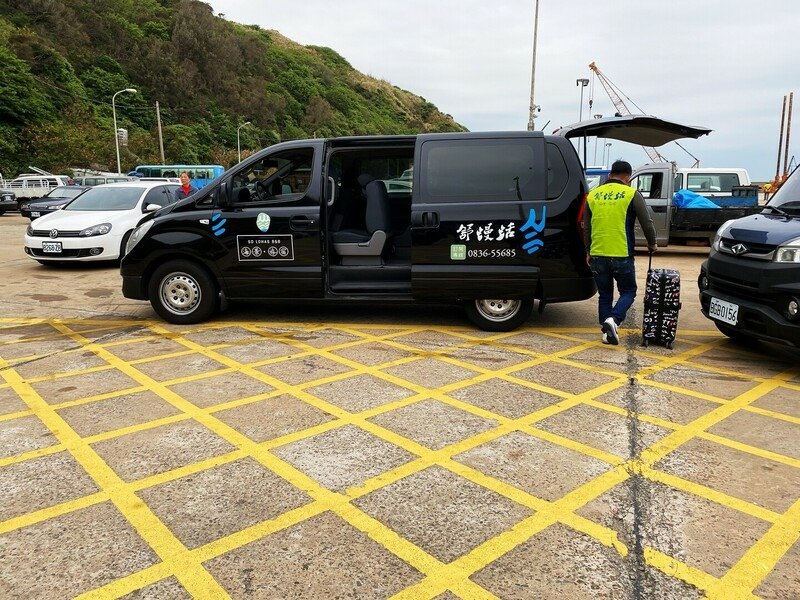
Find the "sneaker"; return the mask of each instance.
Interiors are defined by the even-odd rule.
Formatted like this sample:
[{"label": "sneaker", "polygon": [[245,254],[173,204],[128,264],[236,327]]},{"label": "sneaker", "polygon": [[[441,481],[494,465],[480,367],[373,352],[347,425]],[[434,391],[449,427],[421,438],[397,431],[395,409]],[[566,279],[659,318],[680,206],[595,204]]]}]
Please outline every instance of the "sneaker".
[{"label": "sneaker", "polygon": [[602,336],[602,343],[607,345],[611,343],[608,341],[608,337],[606,333],[603,333]]},{"label": "sneaker", "polygon": [[618,345],[619,341],[617,325],[614,320],[613,317],[609,317],[603,322],[602,326],[602,330],[607,337],[608,343],[612,345]]}]

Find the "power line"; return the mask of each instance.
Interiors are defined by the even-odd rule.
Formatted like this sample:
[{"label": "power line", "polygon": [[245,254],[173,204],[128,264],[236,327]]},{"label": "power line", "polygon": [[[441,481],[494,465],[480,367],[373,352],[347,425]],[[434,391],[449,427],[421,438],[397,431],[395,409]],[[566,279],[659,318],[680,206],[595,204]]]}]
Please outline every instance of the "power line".
[{"label": "power line", "polygon": [[[111,107],[111,103],[91,98],[87,96],[83,96],[72,91],[59,86],[53,83],[43,79],[31,73],[31,77],[43,84],[70,95],[76,98],[84,100],[99,105]],[[155,111],[155,107],[119,104],[118,107],[128,110],[151,111]],[[167,108],[164,112],[168,114],[171,111]]]}]

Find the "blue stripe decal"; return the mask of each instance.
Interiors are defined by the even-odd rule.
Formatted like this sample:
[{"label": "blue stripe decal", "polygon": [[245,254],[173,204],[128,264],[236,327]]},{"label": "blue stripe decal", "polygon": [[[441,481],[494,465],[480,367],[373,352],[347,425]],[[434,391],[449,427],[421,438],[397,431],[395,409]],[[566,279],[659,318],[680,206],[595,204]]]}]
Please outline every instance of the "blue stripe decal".
[{"label": "blue stripe decal", "polygon": [[219,236],[225,233],[226,230],[224,228],[219,230],[218,230],[214,232],[215,236]]},{"label": "blue stripe decal", "polygon": [[221,228],[225,225],[227,221],[226,219],[223,219],[211,227],[215,231],[219,230]]}]

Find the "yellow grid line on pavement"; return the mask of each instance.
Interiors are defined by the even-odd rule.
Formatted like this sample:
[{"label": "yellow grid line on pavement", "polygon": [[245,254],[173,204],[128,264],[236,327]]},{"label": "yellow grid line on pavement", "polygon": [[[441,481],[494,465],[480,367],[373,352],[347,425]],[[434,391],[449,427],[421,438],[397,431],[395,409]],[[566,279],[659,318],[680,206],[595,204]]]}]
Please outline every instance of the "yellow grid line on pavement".
[{"label": "yellow grid line on pavement", "polygon": [[[526,361],[522,366],[518,365],[514,365],[504,370],[509,371],[518,370],[524,368],[528,368],[533,363],[542,363],[554,360],[553,354],[558,354],[556,353],[552,353],[548,355],[540,353],[536,355],[540,358],[533,361]],[[468,589],[460,589],[462,585],[457,582],[450,581],[450,589],[454,589],[458,588],[462,592],[472,594],[478,593],[478,591],[468,585]],[[462,367],[467,368],[473,371],[483,371],[483,369],[478,368],[470,363],[460,363],[455,359],[451,359],[446,362],[451,362],[451,364],[461,365]],[[347,361],[348,365],[351,369],[356,367],[365,372],[369,372],[370,368],[364,369],[364,366],[359,363],[355,362]],[[488,342],[489,340],[482,338],[474,339],[476,338],[471,338],[471,345],[476,345]],[[395,335],[408,335],[414,331],[409,328],[403,328]],[[330,350],[330,347],[321,351],[317,349],[308,350],[308,354],[325,354],[326,350]],[[411,385],[407,382],[400,380],[395,379],[396,384],[397,383],[413,390],[414,386]],[[586,455],[585,448],[580,448],[580,445],[574,446],[573,444],[573,449],[577,449]],[[549,440],[555,443],[559,443],[558,436],[551,436]],[[417,390],[417,395],[424,394],[426,388],[420,387]],[[625,376],[615,372],[609,372],[609,375],[615,376],[620,378]],[[508,349],[514,352],[518,352],[521,350],[517,347],[509,346]],[[535,387],[531,385],[531,382],[527,382],[523,380],[519,381],[528,387],[532,388]],[[579,343],[583,342],[584,346],[587,342],[584,340],[575,340],[574,338],[570,340],[574,343]],[[428,327],[418,328],[418,331],[431,331],[432,329]],[[421,447],[416,449],[414,450],[430,452],[425,448]],[[586,348],[581,348],[579,349],[568,349],[574,352],[578,352]],[[402,444],[407,443],[403,438],[400,438],[400,444],[402,448]],[[336,359],[331,356],[327,356],[330,358],[333,358],[333,360],[336,360],[341,363],[345,363],[345,361]],[[679,577],[689,582],[689,574],[684,577]],[[465,385],[471,385],[475,382],[471,379],[466,381],[470,382]],[[691,569],[687,567],[683,570],[691,574]],[[391,381],[392,377],[384,377],[383,380]],[[457,404],[465,404],[459,402],[452,399],[448,399]],[[548,388],[542,388],[545,390],[549,391],[551,394],[553,390]],[[328,328],[331,329],[342,329],[338,326]],[[382,365],[379,365],[379,368],[386,368],[386,364]],[[456,463],[454,464],[459,466],[457,468],[463,468],[463,466]],[[680,389],[681,393],[686,393],[686,390]],[[487,376],[479,379],[482,380],[487,380]],[[605,456],[606,462],[611,457]],[[352,344],[355,344],[359,343],[357,339],[354,343],[353,341]],[[698,578],[692,575],[691,579],[696,579]],[[162,575],[162,577],[159,577],[155,580],[162,578],[167,575]],[[320,385],[316,382],[311,382],[315,385]],[[241,364],[235,362],[234,360],[233,362],[237,364],[241,367]],[[595,372],[598,371],[595,369],[589,369]],[[707,332],[702,332],[703,334],[707,336]],[[556,356],[555,360],[557,361],[560,359]],[[708,584],[701,586],[707,588]],[[589,347],[597,344],[591,344],[590,342]],[[403,364],[402,359],[398,364]],[[432,395],[428,393],[428,397],[432,397]],[[720,403],[720,400],[716,399],[714,400]],[[663,366],[660,368],[667,368],[667,366]],[[405,400],[400,402],[407,402],[408,399]],[[492,372],[496,377],[496,372]],[[757,378],[751,378],[751,380],[755,380]],[[452,334],[452,332],[448,331],[446,332]],[[156,360],[160,357],[157,357],[153,360]],[[663,357],[658,357],[657,360],[660,358],[663,359]],[[564,445],[563,439],[561,445]],[[542,332],[536,331],[537,334]],[[594,390],[590,390],[590,392],[596,390],[597,388]],[[678,364],[675,361],[673,364]],[[380,329],[387,329],[382,327]],[[378,337],[373,339],[379,339]],[[647,375],[641,375],[643,377]],[[286,386],[291,388],[292,386]],[[601,405],[602,403],[597,402]],[[682,363],[682,361],[677,361]],[[569,360],[565,362],[570,362]],[[462,383],[461,381],[457,383]],[[680,425],[676,427],[681,427]],[[531,518],[535,518],[536,514],[535,516]],[[444,390],[444,387],[441,389]],[[159,573],[162,571],[158,571]],[[147,578],[148,580],[151,578]],[[427,391],[430,392],[430,390]],[[225,346],[228,347],[230,346]],[[447,350],[442,350],[445,351]],[[441,358],[443,357],[438,357]],[[660,370],[662,369],[657,369]],[[477,407],[472,407],[475,408]],[[540,420],[542,419],[537,419]],[[525,429],[520,429],[523,430]],[[535,430],[538,431],[540,430]],[[501,482],[496,482],[499,483]],[[515,489],[517,488],[512,488]]]}]

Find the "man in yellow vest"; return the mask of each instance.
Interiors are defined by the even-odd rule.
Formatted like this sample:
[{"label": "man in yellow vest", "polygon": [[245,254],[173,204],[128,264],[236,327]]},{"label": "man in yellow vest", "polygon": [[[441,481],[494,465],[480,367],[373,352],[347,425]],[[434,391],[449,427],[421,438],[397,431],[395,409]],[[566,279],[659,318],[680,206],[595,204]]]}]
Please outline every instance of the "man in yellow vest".
[{"label": "man in yellow vest", "polygon": [[[618,327],[624,319],[635,298],[637,289],[634,260],[634,220],[638,219],[647,241],[648,248],[652,253],[657,249],[655,228],[650,210],[641,194],[629,185],[632,169],[628,162],[619,160],[613,163],[607,182],[588,193],[584,222],[590,257],[590,264],[599,293],[599,321],[601,326],[603,343],[617,345],[619,341]],[[613,302],[615,280],[619,293],[617,303]]]}]

